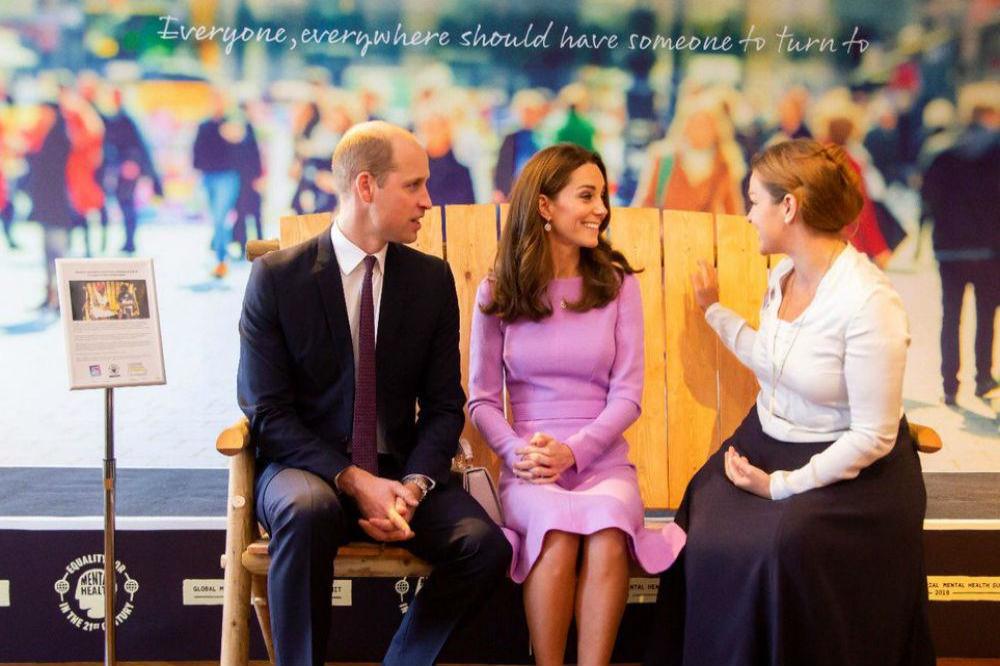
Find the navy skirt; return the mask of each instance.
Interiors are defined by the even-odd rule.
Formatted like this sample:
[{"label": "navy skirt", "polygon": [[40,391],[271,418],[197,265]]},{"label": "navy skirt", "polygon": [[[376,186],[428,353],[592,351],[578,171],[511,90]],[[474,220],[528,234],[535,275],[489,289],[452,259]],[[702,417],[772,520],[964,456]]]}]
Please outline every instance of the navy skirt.
[{"label": "navy skirt", "polygon": [[894,449],[855,478],[772,502],[736,488],[724,475],[723,453],[730,445],[765,472],[797,469],[831,443],[786,443],[765,435],[754,407],[738,429],[693,477],[675,519],[688,533],[687,545],[675,565],[662,575],[654,636],[647,650],[645,665],[727,666],[771,665],[934,666],[935,660],[927,618],[927,590],[923,559],[922,527],[926,506],[926,494],[916,448],[903,417]]}]

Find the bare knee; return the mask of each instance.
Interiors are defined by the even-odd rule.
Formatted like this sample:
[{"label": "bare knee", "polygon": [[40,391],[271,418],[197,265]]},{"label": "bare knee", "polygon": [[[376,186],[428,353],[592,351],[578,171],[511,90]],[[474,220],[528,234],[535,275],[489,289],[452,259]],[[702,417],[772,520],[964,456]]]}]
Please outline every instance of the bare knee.
[{"label": "bare knee", "polygon": [[580,535],[554,530],[548,532],[544,537],[540,554],[536,566],[540,564],[546,569],[550,575],[569,574],[575,571],[580,547]]},{"label": "bare knee", "polygon": [[583,554],[588,572],[595,575],[607,575],[619,572],[628,566],[629,554],[625,533],[615,528],[609,528],[584,537],[583,546]]}]

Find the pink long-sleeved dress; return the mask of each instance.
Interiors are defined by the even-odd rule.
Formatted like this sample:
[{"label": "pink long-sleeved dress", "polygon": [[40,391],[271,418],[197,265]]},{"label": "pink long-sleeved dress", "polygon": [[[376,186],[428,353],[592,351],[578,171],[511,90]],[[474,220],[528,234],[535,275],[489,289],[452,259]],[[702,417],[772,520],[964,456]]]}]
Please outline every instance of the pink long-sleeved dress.
[{"label": "pink long-sleeved dress", "polygon": [[[628,461],[628,445],[622,434],[639,417],[643,382],[643,326],[641,296],[636,278],[628,275],[616,299],[604,307],[580,313],[562,307],[562,303],[579,300],[583,278],[554,279],[547,288],[554,314],[538,322],[522,319],[508,324],[475,308],[471,341],[469,413],[473,422],[502,461],[500,492],[505,521],[504,530],[515,551],[510,574],[514,582],[524,582],[540,552],[544,536],[550,529],[585,535],[613,527],[626,533],[632,555],[646,572],[659,573],[671,565],[685,542],[685,533],[672,522],[661,529],[646,529],[635,467]],[[537,432],[546,432],[571,447],[576,461],[555,484],[535,485],[515,477],[511,466],[519,459],[515,452]],[[481,305],[491,302],[491,282],[481,283],[476,301]],[[503,412],[503,383],[507,385],[513,417],[509,424]]]}]

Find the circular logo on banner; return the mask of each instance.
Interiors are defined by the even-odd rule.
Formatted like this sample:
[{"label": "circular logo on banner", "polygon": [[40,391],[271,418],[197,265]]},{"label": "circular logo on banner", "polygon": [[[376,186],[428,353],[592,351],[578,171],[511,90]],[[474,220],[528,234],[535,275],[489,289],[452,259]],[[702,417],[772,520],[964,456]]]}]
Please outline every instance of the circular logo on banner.
[{"label": "circular logo on banner", "polygon": [[[104,556],[100,553],[77,557],[66,566],[64,576],[55,582],[54,587],[60,598],[59,609],[70,624],[83,631],[104,630],[105,608],[104,593],[105,587]],[[138,582],[129,576],[125,566],[119,559],[115,561],[115,590],[116,612],[114,620],[116,626],[120,625],[128,619],[134,608],[134,597],[139,587]]]}]

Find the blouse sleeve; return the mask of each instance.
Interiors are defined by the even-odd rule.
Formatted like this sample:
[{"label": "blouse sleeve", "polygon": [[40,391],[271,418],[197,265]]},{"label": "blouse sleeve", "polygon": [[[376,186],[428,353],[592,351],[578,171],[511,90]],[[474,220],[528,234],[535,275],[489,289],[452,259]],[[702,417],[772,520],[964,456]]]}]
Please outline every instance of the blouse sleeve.
[{"label": "blouse sleeve", "polygon": [[500,318],[484,314],[479,307],[492,301],[492,291],[488,281],[484,280],[480,285],[473,314],[470,344],[469,397],[468,409],[471,421],[484,437],[487,443],[501,458],[510,470],[518,458],[514,452],[526,442],[517,436],[505,417],[503,403],[503,334]]},{"label": "blouse sleeve", "polygon": [[853,479],[866,467],[889,453],[894,446],[898,432],[902,401],[902,387],[909,336],[906,315],[899,295],[887,285],[878,285],[848,323],[846,332],[844,374],[851,420],[849,429],[824,451],[813,456],[805,466],[792,471],[776,471],[770,475],[770,488],[772,499],[781,499],[843,480]]},{"label": "blouse sleeve", "polygon": [[705,313],[706,320],[716,333],[727,348],[747,367],[751,367],[752,351],[757,333],[740,315],[716,302],[709,307]]},{"label": "blouse sleeve", "polygon": [[611,370],[606,406],[594,420],[566,439],[565,443],[573,451],[577,472],[582,472],[610,446],[617,441],[628,427],[637,420],[640,414],[644,374],[644,335],[641,293],[636,279],[630,275],[623,281],[618,300],[618,314],[615,330],[615,355]]}]

